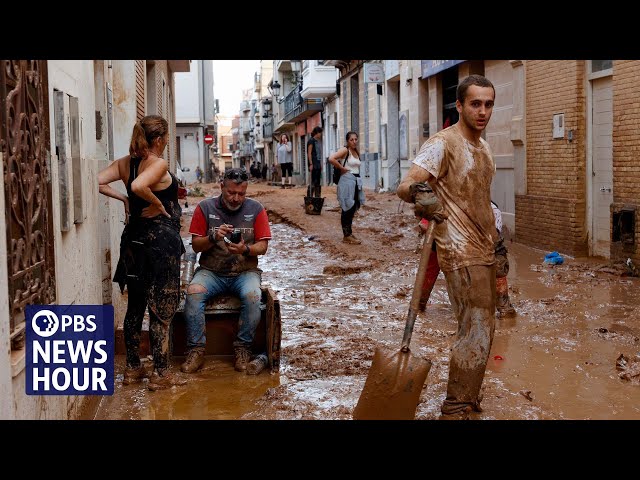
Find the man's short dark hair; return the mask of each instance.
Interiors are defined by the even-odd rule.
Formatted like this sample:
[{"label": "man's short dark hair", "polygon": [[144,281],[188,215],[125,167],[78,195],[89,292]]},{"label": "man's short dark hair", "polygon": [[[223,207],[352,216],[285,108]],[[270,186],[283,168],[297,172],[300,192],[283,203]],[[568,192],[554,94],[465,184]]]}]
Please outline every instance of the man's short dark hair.
[{"label": "man's short dark hair", "polygon": [[476,74],[472,74],[467,77],[461,81],[457,88],[456,95],[456,99],[463,105],[468,89],[472,85],[483,87],[492,88],[494,92],[494,98],[495,96],[495,88],[493,84],[485,77],[481,75]]},{"label": "man's short dark hair", "polygon": [[312,137],[316,135],[317,133],[321,133],[323,132],[323,128],[321,126],[317,126],[315,127],[314,127],[311,133],[311,135]]},{"label": "man's short dark hair", "polygon": [[225,171],[223,179],[223,183],[226,180],[230,180],[238,184],[248,181],[248,176],[246,170],[242,168],[232,168]]}]

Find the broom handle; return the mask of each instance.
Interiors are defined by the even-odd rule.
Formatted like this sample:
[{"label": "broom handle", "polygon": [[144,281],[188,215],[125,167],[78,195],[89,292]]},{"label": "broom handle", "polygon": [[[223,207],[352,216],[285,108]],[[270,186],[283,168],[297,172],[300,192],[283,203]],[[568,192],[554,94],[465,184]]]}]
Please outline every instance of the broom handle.
[{"label": "broom handle", "polygon": [[433,234],[436,223],[434,220],[430,220],[427,231],[426,231],[419,264],[407,318],[402,344],[401,351],[408,352],[415,321],[417,314],[422,287],[424,282],[433,240]]}]

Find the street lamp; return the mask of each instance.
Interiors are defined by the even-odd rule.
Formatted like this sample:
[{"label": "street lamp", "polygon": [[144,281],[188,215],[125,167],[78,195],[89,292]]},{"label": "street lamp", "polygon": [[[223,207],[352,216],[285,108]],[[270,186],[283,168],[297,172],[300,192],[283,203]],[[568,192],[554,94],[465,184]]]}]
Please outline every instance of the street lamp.
[{"label": "street lamp", "polygon": [[284,96],[280,98],[280,92],[281,86],[277,80],[272,80],[268,85],[268,89],[271,94],[275,99],[278,104],[281,104],[284,100]]},{"label": "street lamp", "polygon": [[264,111],[263,118],[269,118],[272,105],[272,101],[268,98],[264,98],[262,102]]}]

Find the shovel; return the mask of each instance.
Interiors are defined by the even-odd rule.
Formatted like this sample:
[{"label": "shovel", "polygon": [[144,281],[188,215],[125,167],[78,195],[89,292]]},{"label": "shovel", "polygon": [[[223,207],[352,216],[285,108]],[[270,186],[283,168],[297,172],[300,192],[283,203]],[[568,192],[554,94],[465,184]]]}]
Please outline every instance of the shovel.
[{"label": "shovel", "polygon": [[426,232],[404,332],[401,349],[397,350],[387,347],[376,347],[371,367],[362,392],[353,413],[353,418],[357,420],[414,420],[420,394],[432,364],[430,360],[421,358],[411,354],[409,346],[416,317],[421,293],[421,289],[425,277],[433,240],[433,232],[436,222],[430,221]]}]

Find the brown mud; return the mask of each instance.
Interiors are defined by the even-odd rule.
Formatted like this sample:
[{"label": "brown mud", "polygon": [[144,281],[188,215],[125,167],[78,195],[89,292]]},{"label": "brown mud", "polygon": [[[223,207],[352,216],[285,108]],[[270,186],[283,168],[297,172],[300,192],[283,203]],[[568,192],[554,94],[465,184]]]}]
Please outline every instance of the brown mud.
[{"label": "brown mud", "polygon": [[[191,376],[189,385],[160,392],[148,392],[144,384],[122,386],[121,363],[116,365],[116,393],[102,405],[96,418],[287,419],[350,419],[365,382],[376,346],[400,347],[419,256],[415,252],[419,240],[413,210],[393,193],[367,192],[367,204],[354,216],[353,231],[363,245],[343,244],[335,187],[323,187],[324,205],[321,215],[305,214],[303,186],[285,189],[252,182],[248,195],[259,200],[269,212],[273,237],[266,255],[259,260],[264,280],[276,291],[282,307],[282,352],[280,373],[251,376],[233,371],[233,363],[209,358],[202,371]],[[625,269],[604,259],[565,257],[564,265],[543,266],[545,252],[508,241],[510,269],[508,276],[510,298],[518,314],[513,318],[496,318],[495,334],[482,388],[484,412],[473,412],[471,419],[640,419],[640,391],[637,374],[640,348],[640,279],[626,276]],[[417,316],[410,351],[433,362],[415,417],[420,420],[437,419],[446,393],[450,350],[457,326],[448,300],[444,278],[440,273],[425,312]],[[188,198],[189,208],[183,210],[182,235],[186,237],[194,205],[203,198]],[[201,185],[208,194],[219,194],[217,185]]]}]

